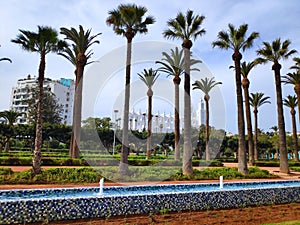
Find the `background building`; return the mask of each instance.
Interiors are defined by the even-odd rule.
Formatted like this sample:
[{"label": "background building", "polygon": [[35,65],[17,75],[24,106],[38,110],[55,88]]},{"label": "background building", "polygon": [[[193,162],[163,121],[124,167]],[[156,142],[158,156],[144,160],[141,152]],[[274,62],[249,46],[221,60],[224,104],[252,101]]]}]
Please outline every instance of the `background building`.
[{"label": "background building", "polygon": [[196,113],[196,118],[197,124],[195,124],[199,127],[201,125],[205,125],[205,116],[206,112],[204,102],[201,98],[199,104],[198,102],[198,107]]},{"label": "background building", "polygon": [[[156,112],[158,113],[153,115],[152,122],[152,132],[155,133],[167,133],[174,132],[174,115],[170,113],[169,114]],[[140,109],[137,113],[134,110],[129,113],[129,129],[142,131],[143,129],[147,130],[148,119],[148,115],[147,112],[142,112]],[[196,106],[198,106],[197,110],[192,110],[192,127],[196,128],[198,129],[200,125],[204,125],[205,123],[205,114],[204,101],[201,99],[198,105]],[[180,132],[182,132],[184,122],[184,118],[180,118]]]},{"label": "background building", "polygon": [[[73,124],[72,123],[73,105],[74,99],[75,85],[73,79],[68,79],[62,78],[59,80],[53,80],[49,78],[45,78],[44,83],[44,88],[49,91],[53,93],[56,98],[58,104],[61,105],[63,110],[61,115],[62,119],[62,123],[69,125]],[[11,109],[17,112],[23,113],[22,116],[17,119],[16,123],[21,124],[27,124],[28,122],[27,114],[28,110],[28,105],[27,100],[32,97],[33,90],[37,88],[38,82],[37,78],[35,77],[32,78],[29,74],[25,79],[18,79],[17,86],[12,88],[11,101]]]}]

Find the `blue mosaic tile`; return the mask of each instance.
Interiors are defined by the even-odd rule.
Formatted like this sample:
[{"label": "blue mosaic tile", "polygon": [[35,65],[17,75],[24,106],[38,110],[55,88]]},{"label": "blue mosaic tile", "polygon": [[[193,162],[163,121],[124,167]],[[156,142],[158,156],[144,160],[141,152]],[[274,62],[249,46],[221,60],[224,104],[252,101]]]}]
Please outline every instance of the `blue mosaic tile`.
[{"label": "blue mosaic tile", "polygon": [[[300,202],[300,180],[296,181],[275,181],[243,183],[229,182],[223,185],[228,189],[219,189],[217,183],[207,184],[156,185],[152,186],[109,187],[105,187],[103,197],[94,193],[99,193],[99,188],[46,189],[0,191],[0,224],[28,223],[33,222],[77,219],[113,216],[133,214],[144,214],[152,212],[158,212],[163,209],[170,211],[199,210],[222,208],[235,208],[243,206],[249,206],[295,202]],[[204,187],[203,191],[197,191],[197,187]],[[215,189],[212,192],[206,189],[211,187]],[[265,188],[266,183],[273,187]],[[133,191],[133,194],[125,194],[129,191]],[[47,195],[54,195],[54,198],[47,197]],[[186,191],[189,189],[196,190],[191,192]],[[116,193],[113,195],[108,193]]]}]

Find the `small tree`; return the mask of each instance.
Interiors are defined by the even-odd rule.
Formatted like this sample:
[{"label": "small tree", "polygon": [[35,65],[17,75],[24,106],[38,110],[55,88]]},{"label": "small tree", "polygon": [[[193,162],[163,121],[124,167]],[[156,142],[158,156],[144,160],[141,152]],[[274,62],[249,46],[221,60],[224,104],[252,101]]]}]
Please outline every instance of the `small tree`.
[{"label": "small tree", "polygon": [[159,75],[157,74],[159,73],[151,68],[148,70],[144,69],[144,71],[143,72],[138,74],[139,77],[142,81],[148,88],[147,94],[148,98],[148,124],[147,129],[148,127],[147,138],[147,158],[148,160],[151,156],[152,142],[151,143],[152,125],[152,102],[153,92],[152,88],[156,81]]},{"label": "small tree", "polygon": [[258,151],[257,147],[258,143],[258,108],[264,104],[268,103],[272,103],[268,100],[270,97],[266,96],[265,97],[263,93],[251,93],[249,97],[249,101],[251,106],[253,107],[254,119],[254,160],[258,160]]},{"label": "small tree", "polygon": [[206,77],[206,78],[200,80],[196,80],[194,84],[193,83],[194,88],[192,89],[197,89],[201,90],[204,94],[204,98],[206,105],[206,160],[208,161],[210,160],[209,141],[209,128],[210,130],[209,123],[209,103],[210,97],[209,92],[216,86],[220,84],[222,84],[222,82],[218,82],[214,80],[214,77],[210,78],[210,79]]},{"label": "small tree", "polygon": [[296,96],[294,96],[288,95],[283,101],[284,105],[290,108],[291,117],[292,121],[292,126],[293,140],[295,160],[298,161],[299,161],[298,148],[298,142],[297,131],[295,115],[296,114],[295,107],[298,105],[298,101]]}]

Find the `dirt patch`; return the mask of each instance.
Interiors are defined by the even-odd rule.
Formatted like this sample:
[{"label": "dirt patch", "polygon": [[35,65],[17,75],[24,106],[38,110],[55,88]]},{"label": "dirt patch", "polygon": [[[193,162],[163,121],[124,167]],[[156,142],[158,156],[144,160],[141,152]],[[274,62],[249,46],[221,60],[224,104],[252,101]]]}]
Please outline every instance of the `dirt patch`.
[{"label": "dirt patch", "polygon": [[238,225],[242,224],[249,225],[256,225],[266,223],[275,223],[279,222],[300,220],[300,203],[293,203],[289,204],[271,205],[266,206],[250,207],[235,209],[209,210],[203,211],[195,211],[171,213],[161,212],[162,213],[143,215],[114,217],[98,219],[53,222],[47,223],[34,223],[30,225],[43,225],[47,224],[52,225],[126,225],[146,225],[150,224],[157,225],[206,225],[219,224]]}]

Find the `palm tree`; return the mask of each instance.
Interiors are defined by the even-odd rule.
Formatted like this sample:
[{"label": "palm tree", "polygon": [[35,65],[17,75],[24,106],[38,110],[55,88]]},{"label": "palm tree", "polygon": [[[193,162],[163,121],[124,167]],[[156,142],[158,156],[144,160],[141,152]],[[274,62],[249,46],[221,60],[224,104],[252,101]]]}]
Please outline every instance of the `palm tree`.
[{"label": "palm tree", "polygon": [[298,161],[299,161],[298,150],[298,142],[297,131],[296,124],[295,113],[296,115],[295,107],[297,106],[298,102],[297,97],[295,96],[288,95],[283,101],[285,106],[289,107],[290,109],[291,116],[292,120],[292,124],[293,138],[294,148],[295,160]]},{"label": "palm tree", "polygon": [[[10,61],[8,62],[12,63],[12,60],[6,57],[2,58],[0,58],[0,61]],[[1,44],[0,46],[1,48]]]},{"label": "palm tree", "polygon": [[82,93],[83,81],[84,69],[86,65],[93,62],[88,62],[92,55],[92,50],[88,51],[89,47],[96,43],[99,44],[99,41],[94,39],[102,33],[91,35],[91,29],[84,31],[83,27],[79,24],[79,32],[74,28],[69,29],[65,28],[60,28],[61,34],[65,35],[65,39],[72,42],[71,46],[66,47],[63,52],[59,53],[60,55],[64,57],[74,65],[76,69],[74,73],[76,78],[75,83],[75,92],[73,108],[73,118],[71,139],[70,148],[70,158],[80,158],[80,148],[79,150],[80,142],[81,122],[82,100]]},{"label": "palm tree", "polygon": [[253,32],[246,38],[246,34],[248,30],[248,25],[244,24],[240,26],[237,29],[231,24],[228,25],[229,31],[220,31],[218,34],[218,40],[212,43],[212,47],[218,47],[225,50],[232,49],[234,52],[232,56],[232,60],[234,61],[235,73],[236,88],[236,92],[238,120],[238,146],[239,144],[238,151],[238,168],[239,172],[244,173],[248,173],[247,163],[246,156],[245,133],[245,127],[243,107],[243,102],[241,86],[241,67],[240,62],[242,58],[242,54],[240,52],[252,47],[254,40],[260,36],[257,32]]},{"label": "palm tree", "polygon": [[220,84],[222,84],[222,82],[216,82],[214,79],[214,77],[210,78],[210,79],[206,77],[205,79],[197,80],[196,80],[194,84],[191,84],[195,87],[192,89],[197,89],[201,90],[204,94],[204,98],[206,105],[206,160],[208,161],[210,160],[209,141],[209,103],[210,97],[209,92],[216,86]]},{"label": "palm tree", "polygon": [[145,84],[148,88],[147,94],[148,98],[148,122],[147,126],[148,130],[147,139],[147,159],[150,159],[151,155],[152,143],[151,144],[152,126],[152,100],[153,92],[152,88],[158,77],[158,72],[151,68],[148,70],[144,69],[143,73],[139,73],[138,75],[139,77]]},{"label": "palm tree", "polygon": [[[291,84],[294,85],[294,90],[297,97],[298,102],[300,102],[300,70],[296,71],[298,72],[287,73],[286,76],[283,76],[283,83],[287,84]],[[300,104],[298,104],[298,112],[300,112],[300,108]],[[299,122],[300,120],[300,113],[299,114]]]},{"label": "palm tree", "polygon": [[300,69],[300,58],[296,57],[294,57],[293,60],[295,63],[295,65],[289,68],[292,69],[296,69],[298,73]]},{"label": "palm tree", "polygon": [[40,62],[38,71],[38,90],[39,92],[37,102],[37,111],[36,132],[34,153],[33,160],[33,175],[41,173],[41,160],[42,136],[42,119],[43,109],[42,105],[43,93],[43,85],[46,63],[46,55],[51,52],[56,53],[61,50],[66,46],[65,42],[58,39],[58,35],[57,31],[50,27],[44,26],[38,26],[38,33],[24,30],[19,30],[21,34],[18,34],[16,39],[11,40],[12,42],[20,45],[22,49],[26,51],[33,52],[40,54]]},{"label": "palm tree", "polygon": [[147,8],[134,4],[120,4],[117,9],[108,12],[109,16],[106,21],[108,26],[112,26],[114,31],[118,35],[126,36],[127,42],[126,70],[125,79],[125,98],[124,102],[123,123],[122,146],[122,153],[119,168],[119,173],[126,175],[129,175],[128,162],[129,147],[128,140],[128,129],[129,111],[130,89],[131,65],[132,39],[139,33],[144,34],[148,32],[147,26],[153,24],[155,21],[154,17],[148,15],[145,19],[143,18],[147,12]]},{"label": "palm tree", "polygon": [[253,108],[254,118],[254,160],[257,161],[258,159],[257,140],[258,142],[258,108],[264,104],[268,103],[272,103],[268,100],[270,97],[266,96],[265,97],[263,93],[250,93],[249,100],[250,104]]},{"label": "palm tree", "polygon": [[171,39],[178,39],[182,40],[182,45],[184,53],[184,116],[184,140],[183,163],[183,174],[188,175],[193,174],[192,159],[193,152],[192,148],[191,127],[191,109],[190,86],[190,59],[191,55],[190,50],[193,44],[192,39],[196,40],[197,37],[204,35],[206,31],[201,26],[205,18],[204,16],[194,15],[194,12],[192,10],[188,10],[185,15],[179,11],[175,19],[170,19],[166,24],[170,27],[163,32],[163,37]]},{"label": "palm tree", "polygon": [[244,92],[244,98],[246,117],[247,127],[248,141],[249,161],[249,165],[252,166],[254,165],[254,151],[253,140],[252,125],[250,108],[249,97],[249,88],[250,82],[248,78],[248,76],[250,72],[254,67],[256,65],[255,62],[250,62],[248,63],[244,61],[244,62],[241,63],[241,74],[243,78],[242,81],[242,85]]},{"label": "palm tree", "polygon": [[[180,137],[180,129],[179,106],[179,87],[181,80],[180,76],[184,73],[184,67],[183,50],[179,50],[176,46],[175,50],[171,48],[171,54],[164,52],[161,54],[165,57],[160,61],[156,61],[156,63],[161,64],[161,67],[157,70],[165,73],[169,76],[174,76],[173,81],[175,89],[174,94],[175,94],[174,105],[174,136],[175,141],[174,146],[175,146],[174,155],[175,160],[178,161],[180,160],[180,143],[179,145]],[[199,60],[191,59],[190,64],[191,62],[191,66],[202,61]],[[199,69],[195,68],[191,68],[191,71],[199,71]]]},{"label": "palm tree", "polygon": [[273,62],[272,70],[274,70],[275,82],[276,89],[277,107],[278,121],[279,137],[280,159],[280,172],[285,173],[289,173],[289,169],[288,162],[286,144],[286,137],[284,117],[283,108],[282,98],[281,79],[280,73],[281,67],[279,60],[289,58],[292,54],[296,53],[296,50],[289,50],[289,45],[292,43],[288,40],[283,41],[285,42],[281,42],[280,37],[271,43],[263,42],[264,47],[256,51],[259,57],[260,56],[257,60],[258,63],[262,63]]},{"label": "palm tree", "polygon": [[[1,112],[0,113],[0,119],[1,117],[4,118],[7,122],[7,123],[12,130],[13,130],[14,124],[18,117],[22,115],[22,113],[19,113],[13,110],[6,110]],[[4,150],[7,151],[9,150],[9,141],[11,137],[11,135],[7,135],[5,142],[5,146]]]}]

